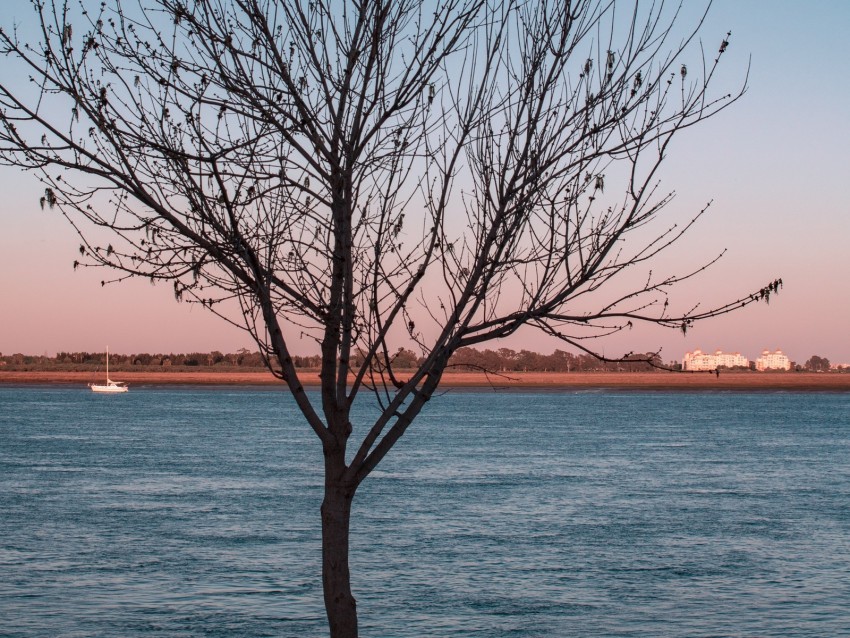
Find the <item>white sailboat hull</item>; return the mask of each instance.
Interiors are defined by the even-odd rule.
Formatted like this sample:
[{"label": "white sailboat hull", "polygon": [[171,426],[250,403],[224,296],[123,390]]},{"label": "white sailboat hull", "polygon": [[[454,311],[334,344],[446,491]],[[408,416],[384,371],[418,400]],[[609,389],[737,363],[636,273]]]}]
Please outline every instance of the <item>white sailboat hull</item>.
[{"label": "white sailboat hull", "polygon": [[106,393],[122,393],[128,391],[128,387],[124,385],[120,385],[114,382],[108,381],[106,385],[96,384],[91,384],[90,387],[93,392]]}]

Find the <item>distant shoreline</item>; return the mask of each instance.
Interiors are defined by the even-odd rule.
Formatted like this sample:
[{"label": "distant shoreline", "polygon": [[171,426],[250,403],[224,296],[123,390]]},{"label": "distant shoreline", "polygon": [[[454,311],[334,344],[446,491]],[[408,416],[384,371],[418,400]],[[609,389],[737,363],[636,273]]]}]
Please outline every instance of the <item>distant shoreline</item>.
[{"label": "distant shoreline", "polygon": [[[612,389],[670,391],[850,391],[850,373],[794,373],[721,372],[719,377],[712,373],[676,373],[660,372],[575,372],[571,373],[513,372],[502,375],[486,375],[480,372],[447,372],[443,378],[440,388],[475,388],[551,390]],[[172,385],[275,386],[284,384],[267,372],[207,371],[200,372],[114,371],[113,379],[135,386],[168,386]],[[68,371],[16,371],[0,369],[0,384],[33,385],[84,385],[102,380],[103,373]],[[318,371],[305,369],[300,376],[304,386],[315,386],[319,384]],[[407,378],[402,372],[400,378]]]}]

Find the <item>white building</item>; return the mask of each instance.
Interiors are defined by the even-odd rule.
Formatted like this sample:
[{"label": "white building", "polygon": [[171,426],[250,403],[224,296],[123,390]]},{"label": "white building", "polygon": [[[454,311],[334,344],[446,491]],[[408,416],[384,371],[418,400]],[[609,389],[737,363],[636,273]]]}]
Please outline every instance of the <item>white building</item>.
[{"label": "white building", "polygon": [[745,368],[749,368],[749,359],[738,352],[732,353],[725,353],[719,350],[715,352],[717,367],[734,368],[738,367]]},{"label": "white building", "polygon": [[780,349],[772,353],[768,350],[764,350],[761,356],[756,359],[755,366],[757,371],[774,370],[790,370],[791,364],[789,359]]},{"label": "white building", "polygon": [[738,352],[734,353],[725,353],[721,350],[716,350],[714,354],[703,353],[699,348],[694,351],[686,353],[682,361],[683,370],[698,371],[715,370],[722,367],[729,368],[742,367],[749,368],[749,360]]},{"label": "white building", "polygon": [[682,369],[685,370],[695,371],[704,370],[712,370],[716,369],[715,360],[713,356],[702,352],[699,348],[692,352],[686,352],[682,361]]}]

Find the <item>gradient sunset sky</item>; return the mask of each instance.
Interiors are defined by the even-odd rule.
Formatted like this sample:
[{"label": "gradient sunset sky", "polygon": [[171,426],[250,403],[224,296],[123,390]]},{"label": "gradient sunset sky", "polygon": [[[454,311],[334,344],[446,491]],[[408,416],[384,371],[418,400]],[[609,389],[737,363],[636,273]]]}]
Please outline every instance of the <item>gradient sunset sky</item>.
[{"label": "gradient sunset sky", "polygon": [[[820,0],[805,4],[788,0],[716,0],[701,36],[710,57],[728,30],[733,34],[721,81],[733,92],[752,57],[748,93],[734,107],[679,137],[663,170],[663,190],[676,190],[675,208],[686,218],[712,200],[711,212],[665,257],[669,264],[698,265],[726,248],[728,254],[705,275],[684,285],[685,298],[723,299],[743,295],[780,276],[786,285],[779,296],[731,315],[696,325],[685,337],[679,331],[640,328],[605,343],[606,354],[662,349],[663,360],[677,360],[692,349],[738,351],[754,360],[763,350],[780,348],[800,364],[816,353],[836,363],[850,363],[850,46],[850,1]],[[57,211],[41,211],[38,202],[44,189],[34,177],[0,166],[0,352],[34,354],[76,351],[148,352],[233,351],[241,347],[255,349],[248,336],[198,307],[175,303],[171,285],[135,281],[101,288],[104,273],[95,269],[72,271],[79,243],[74,232]],[[488,346],[551,352],[561,344],[530,331]],[[2,24],[7,27],[16,11],[28,10],[28,2],[4,2]],[[297,354],[313,354],[316,348],[295,334],[291,349]]]}]

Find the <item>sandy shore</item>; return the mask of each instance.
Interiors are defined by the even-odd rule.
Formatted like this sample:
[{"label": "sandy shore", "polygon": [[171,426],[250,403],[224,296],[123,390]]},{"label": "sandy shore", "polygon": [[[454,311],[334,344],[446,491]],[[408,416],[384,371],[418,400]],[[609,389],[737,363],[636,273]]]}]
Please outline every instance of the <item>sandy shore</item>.
[{"label": "sandy shore", "polygon": [[[605,388],[644,390],[667,390],[812,391],[850,391],[850,374],[826,373],[721,373],[719,377],[708,373],[669,373],[665,372],[643,373],[510,373],[505,376],[487,375],[477,372],[451,372],[445,374],[441,387],[461,388],[492,387],[497,388],[567,390]],[[165,372],[151,371],[117,372],[111,376],[132,386],[180,385],[235,385],[258,386],[281,384],[269,372],[189,372],[183,371]],[[102,380],[99,375],[87,372],[16,371],[0,370],[0,384],[65,384],[85,386],[89,383]],[[319,384],[316,371],[303,371],[302,382],[306,385]]]}]

